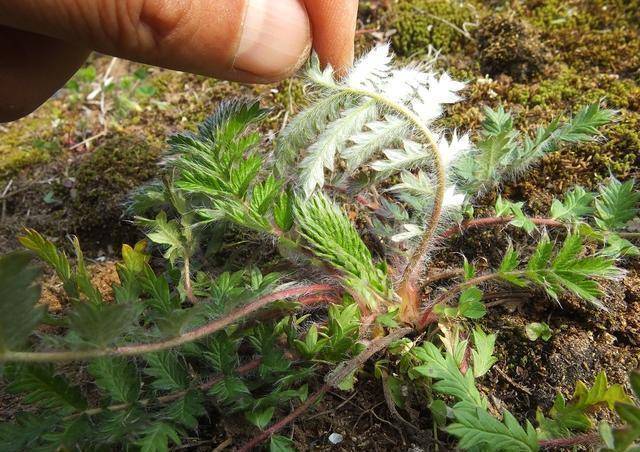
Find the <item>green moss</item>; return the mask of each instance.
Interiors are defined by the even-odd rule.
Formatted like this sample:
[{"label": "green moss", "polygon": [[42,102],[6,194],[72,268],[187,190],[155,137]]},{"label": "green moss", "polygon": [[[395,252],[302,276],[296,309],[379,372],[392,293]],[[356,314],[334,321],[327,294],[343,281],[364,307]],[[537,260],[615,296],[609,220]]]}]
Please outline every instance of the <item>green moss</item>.
[{"label": "green moss", "polygon": [[604,140],[581,146],[577,153],[579,158],[590,161],[591,165],[598,173],[607,175],[609,172],[622,179],[633,177],[634,173],[640,165],[640,113],[632,112],[622,112],[618,120],[603,131]]},{"label": "green moss", "polygon": [[400,0],[395,8],[395,16],[391,26],[397,30],[391,39],[396,52],[405,56],[417,55],[427,52],[430,45],[445,53],[453,52],[461,49],[468,40],[465,29],[467,24],[474,21],[473,11],[467,2],[455,0]]},{"label": "green moss", "polygon": [[157,160],[159,155],[159,149],[148,145],[145,141],[129,137],[124,138],[116,136],[107,140],[70,172],[75,179],[75,186],[68,192],[71,202],[69,213],[71,226],[74,230],[85,231],[107,232],[111,237],[118,229],[123,210],[123,203],[129,191],[158,174]]},{"label": "green moss", "polygon": [[546,34],[549,46],[554,48],[556,55],[566,63],[581,70],[590,70],[597,69],[616,73],[620,75],[633,74],[640,70],[640,37],[638,33],[638,12],[640,1],[625,2],[624,6],[617,0],[575,0],[571,1],[551,0],[535,1],[529,13],[530,21]]},{"label": "green moss", "polygon": [[634,110],[640,109],[640,87],[632,80],[619,78],[619,77],[605,74],[587,75],[580,73],[575,68],[565,67],[556,76],[550,76],[538,84],[513,84],[507,95],[507,100],[511,103],[530,106],[556,107],[560,110],[570,107],[599,101],[603,98],[610,107]]},{"label": "green moss", "polygon": [[38,114],[4,126],[6,130],[0,129],[0,178],[11,177],[20,170],[31,165],[48,161],[52,156],[57,155],[60,151],[59,139],[51,126],[51,117],[47,118],[46,115]]}]

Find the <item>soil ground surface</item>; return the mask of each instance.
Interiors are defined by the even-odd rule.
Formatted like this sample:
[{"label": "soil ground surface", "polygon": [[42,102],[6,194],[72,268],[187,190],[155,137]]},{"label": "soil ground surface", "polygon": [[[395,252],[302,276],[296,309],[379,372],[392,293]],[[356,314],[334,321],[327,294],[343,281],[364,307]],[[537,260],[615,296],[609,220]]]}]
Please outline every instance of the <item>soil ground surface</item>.
[{"label": "soil ground surface", "polygon": [[[503,196],[513,201],[526,201],[530,214],[546,213],[552,198],[576,184],[592,189],[611,174],[622,180],[637,177],[640,170],[640,2],[633,0],[525,0],[519,1],[389,0],[362,1],[357,45],[361,49],[390,39],[402,61],[426,59],[431,45],[442,50],[437,65],[469,83],[465,101],[451,109],[446,125],[462,129],[477,130],[483,107],[503,105],[514,113],[518,127],[529,132],[557,116],[565,117],[582,104],[599,100],[620,112],[615,123],[605,128],[601,141],[569,147],[549,156],[526,177],[503,187]],[[152,68],[95,55],[64,89],[34,114],[15,123],[0,125],[0,252],[18,248],[16,237],[23,227],[32,227],[66,247],[70,233],[79,236],[100,289],[107,293],[116,277],[114,266],[122,243],[133,243],[142,236],[125,212],[129,192],[161,174],[165,137],[176,131],[192,127],[213,110],[217,102],[230,97],[252,96],[274,109],[267,126],[276,131],[284,119],[305,105],[301,81],[286,81],[274,86],[250,87]],[[508,408],[520,419],[534,419],[537,408],[549,410],[558,391],[569,397],[578,379],[591,383],[599,371],[605,370],[610,381],[627,384],[628,372],[640,366],[640,263],[625,261],[626,279],[606,286],[608,312],[592,310],[576,300],[564,299],[558,304],[538,293],[515,291],[502,285],[488,288],[495,306],[483,321],[486,330],[498,333],[498,361],[482,388],[496,409]],[[388,411],[379,381],[374,379],[372,369],[366,369],[353,393],[332,392],[313,410],[285,430],[300,450],[449,450],[451,445],[443,435],[435,436],[427,411],[416,399],[409,418],[419,431],[403,424]],[[450,252],[497,260],[508,242],[494,230],[473,233],[451,241],[452,249],[434,255],[434,267],[447,268],[459,259]],[[231,438],[236,445],[248,436],[245,420],[221,415],[212,409],[208,421],[184,444],[191,450],[211,450]],[[549,341],[530,341],[523,332],[526,323],[547,321],[554,333]],[[5,394],[0,383],[0,420],[10,420],[22,407],[20,399]],[[51,275],[46,279],[42,301],[52,310],[65,309],[58,303],[59,282]],[[480,211],[494,202],[496,193],[486,193],[476,204]],[[342,435],[342,442],[333,446],[328,439],[333,432]],[[111,77],[115,82],[105,91],[103,82]]]}]

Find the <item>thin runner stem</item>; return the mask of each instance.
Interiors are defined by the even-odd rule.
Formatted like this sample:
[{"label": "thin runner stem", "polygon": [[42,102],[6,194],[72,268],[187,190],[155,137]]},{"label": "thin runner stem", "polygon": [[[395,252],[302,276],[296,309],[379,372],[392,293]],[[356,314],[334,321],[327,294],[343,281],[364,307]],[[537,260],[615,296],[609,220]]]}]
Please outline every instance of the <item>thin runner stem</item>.
[{"label": "thin runner stem", "polygon": [[297,296],[323,292],[328,292],[336,290],[336,286],[324,284],[316,284],[306,286],[289,288],[259,298],[245,305],[240,307],[223,317],[212,321],[200,327],[172,338],[150,343],[136,344],[104,349],[95,349],[71,351],[31,352],[6,351],[0,354],[0,362],[59,362],[79,360],[108,356],[128,356],[144,354],[174,348],[203,338],[223,329],[246,316],[276,301]]}]

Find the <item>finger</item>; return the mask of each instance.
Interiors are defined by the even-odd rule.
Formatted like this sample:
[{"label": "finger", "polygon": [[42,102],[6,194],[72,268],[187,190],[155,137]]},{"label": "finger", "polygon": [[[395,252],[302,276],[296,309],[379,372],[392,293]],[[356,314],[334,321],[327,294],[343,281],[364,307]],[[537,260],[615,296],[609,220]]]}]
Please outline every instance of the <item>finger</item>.
[{"label": "finger", "polygon": [[351,66],[354,56],[354,44],[358,5],[358,0],[304,0],[312,24],[313,40],[313,46],[323,64],[331,64],[339,73],[343,73]]},{"label": "finger", "polygon": [[0,26],[0,122],[8,122],[19,118],[33,111],[60,88],[84,62],[89,52],[87,49],[69,44],[52,38]]},{"label": "finger", "polygon": [[232,80],[251,82],[264,82],[282,79],[294,72],[305,59],[311,46],[311,29],[302,0],[0,0],[0,24],[46,35],[70,42],[81,42],[94,49],[107,54],[154,65]]}]

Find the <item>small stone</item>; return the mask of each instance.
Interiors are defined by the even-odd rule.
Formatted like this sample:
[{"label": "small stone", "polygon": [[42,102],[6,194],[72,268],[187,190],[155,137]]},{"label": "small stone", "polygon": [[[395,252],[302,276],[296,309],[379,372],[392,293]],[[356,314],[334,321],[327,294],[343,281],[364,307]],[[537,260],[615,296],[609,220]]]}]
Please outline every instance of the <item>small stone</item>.
[{"label": "small stone", "polygon": [[328,439],[330,443],[335,445],[340,444],[343,440],[344,439],[343,435],[333,432],[335,433],[330,434]]}]

